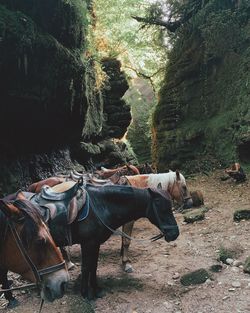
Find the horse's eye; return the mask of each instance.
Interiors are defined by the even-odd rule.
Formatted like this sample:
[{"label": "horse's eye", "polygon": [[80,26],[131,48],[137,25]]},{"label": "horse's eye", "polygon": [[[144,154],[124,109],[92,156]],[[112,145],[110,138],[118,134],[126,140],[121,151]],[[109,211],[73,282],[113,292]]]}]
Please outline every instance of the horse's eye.
[{"label": "horse's eye", "polygon": [[37,240],[37,245],[40,246],[44,246],[46,243],[46,238],[42,237],[39,237]]}]

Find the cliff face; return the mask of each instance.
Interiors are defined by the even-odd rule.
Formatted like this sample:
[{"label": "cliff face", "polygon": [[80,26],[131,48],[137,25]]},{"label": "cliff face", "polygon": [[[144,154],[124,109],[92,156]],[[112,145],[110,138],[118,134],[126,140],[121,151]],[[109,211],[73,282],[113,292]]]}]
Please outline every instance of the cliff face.
[{"label": "cliff face", "polygon": [[[83,89],[84,67],[80,57],[84,43],[84,8],[81,1],[30,1],[15,1],[1,0],[0,3],[6,5],[0,7],[0,23],[1,45],[0,68],[1,72],[0,79],[1,88],[0,125],[0,142],[4,145],[8,145],[15,141],[15,148],[25,150],[32,146],[32,151],[36,144],[38,149],[42,146],[54,145],[56,143],[66,142],[74,137],[79,138],[83,124],[83,119],[87,104]],[[17,133],[24,140],[16,140]],[[5,135],[8,129],[8,136]]]},{"label": "cliff face", "polygon": [[[75,159],[83,165],[95,156],[98,161],[110,157],[106,153],[106,145],[113,145],[111,138],[122,138],[131,119],[130,110],[121,99],[122,95],[128,87],[126,80],[120,69],[119,62],[113,61],[114,66],[107,66],[104,61],[105,70],[109,71],[110,78],[114,70],[116,79],[111,80],[111,91],[102,91],[96,89],[96,79],[94,65],[89,55],[87,59],[85,34],[88,26],[87,12],[87,5],[89,1],[75,0],[28,0],[24,1],[14,0],[0,0],[0,83],[1,87],[0,100],[0,194],[5,194],[25,186],[32,181],[51,175],[58,171],[68,169],[74,165]],[[111,150],[119,150],[119,162],[126,160],[127,155],[120,153],[120,148],[114,145]],[[118,89],[116,84],[121,85]],[[104,144],[105,139],[108,144]],[[111,92],[113,96],[109,97]]]},{"label": "cliff face", "polygon": [[205,169],[220,165],[224,166],[236,160],[250,164],[250,107],[249,103],[250,85],[249,65],[250,61],[250,6],[248,1],[229,1],[211,0],[205,2],[203,7],[191,19],[188,23],[183,25],[173,44],[173,48],[169,56],[169,63],[166,71],[165,82],[160,92],[158,105],[154,115],[153,127],[154,153],[153,157],[161,172],[170,168],[185,168],[189,171]]}]

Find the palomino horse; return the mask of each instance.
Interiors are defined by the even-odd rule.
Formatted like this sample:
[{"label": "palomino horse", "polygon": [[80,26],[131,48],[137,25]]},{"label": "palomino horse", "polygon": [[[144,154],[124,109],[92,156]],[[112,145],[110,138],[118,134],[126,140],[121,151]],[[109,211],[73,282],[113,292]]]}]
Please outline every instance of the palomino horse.
[{"label": "palomino horse", "polygon": [[[193,204],[191,196],[187,188],[185,179],[183,175],[178,171],[175,172],[171,171],[167,173],[154,174],[142,175],[126,176],[122,177],[118,183],[140,188],[156,188],[160,184],[162,189],[169,193],[172,200],[176,201],[179,206],[185,208],[190,208]],[[122,230],[127,236],[122,236],[121,256],[124,269],[128,273],[133,271],[133,269],[128,256],[128,251],[131,240],[131,236],[134,224],[134,221],[129,222],[131,223],[124,224]]]},{"label": "palomino horse", "polygon": [[[167,192],[160,190],[155,190],[150,188],[144,189],[140,189],[127,186],[114,185],[99,187],[87,184],[85,188],[80,187],[85,194],[86,201],[84,205],[80,202],[82,208],[88,207],[88,214],[83,218],[79,218],[80,213],[70,226],[71,230],[72,244],[81,244],[82,256],[82,274],[81,293],[84,298],[92,299],[101,295],[101,290],[98,288],[96,275],[100,245],[106,241],[116,229],[132,220],[136,220],[142,217],[148,218],[150,222],[157,226],[160,230],[161,234],[156,236],[155,240],[165,236],[165,241],[173,241],[179,236],[179,230],[172,211],[172,204]],[[55,194],[57,199],[62,198],[60,193],[56,192],[58,185],[53,188],[46,187],[46,191],[50,196]],[[34,194],[34,196],[39,198],[40,194]],[[63,183],[59,189],[63,191]]]},{"label": "palomino horse", "polygon": [[9,307],[13,307],[17,304],[17,300],[12,295],[7,276],[8,269],[23,276],[23,278],[34,282],[41,287],[41,296],[43,300],[52,301],[63,296],[69,277],[65,267],[65,263],[49,232],[47,227],[42,220],[37,207],[27,200],[21,200],[9,201],[2,199],[0,201],[0,234],[1,238],[0,245],[0,281],[6,298],[9,302]]},{"label": "palomino horse", "polygon": [[129,164],[119,167],[112,169],[108,169],[104,167],[101,167],[101,170],[96,170],[94,173],[98,178],[105,179],[109,178],[116,173],[118,173],[121,175],[119,176],[126,175],[136,175],[140,174],[140,173],[136,166]]}]

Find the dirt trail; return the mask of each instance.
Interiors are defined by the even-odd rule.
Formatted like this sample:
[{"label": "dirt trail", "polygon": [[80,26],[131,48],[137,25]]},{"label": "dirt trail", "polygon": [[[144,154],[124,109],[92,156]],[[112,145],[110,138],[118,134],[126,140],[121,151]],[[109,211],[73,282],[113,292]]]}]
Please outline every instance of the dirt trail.
[{"label": "dirt trail", "polygon": [[[121,239],[113,235],[101,248],[98,271],[100,283],[106,289],[106,296],[92,304],[96,313],[204,313],[208,312],[223,313],[250,313],[250,275],[245,273],[240,267],[224,265],[221,272],[212,274],[212,279],[203,284],[189,287],[182,286],[178,277],[189,272],[202,268],[209,269],[210,265],[219,264],[217,260],[218,252],[221,246],[233,248],[239,252],[238,260],[243,261],[250,255],[250,221],[233,222],[233,212],[237,209],[250,208],[250,183],[236,184],[231,180],[221,181],[219,177],[223,174],[220,170],[209,176],[198,176],[187,180],[189,190],[202,190],[205,200],[205,205],[211,209],[206,214],[205,220],[190,224],[183,223],[183,215],[177,212],[176,216],[180,230],[180,236],[176,241],[169,244],[163,240],[153,243],[132,241],[130,254],[134,270],[132,274],[125,274],[121,267],[119,253]],[[80,269],[79,246],[71,247],[73,260],[78,266],[70,272],[71,280],[68,292],[63,298],[51,304],[45,304],[43,312],[56,313],[72,312],[74,313],[91,312],[81,298],[79,292],[79,279]],[[34,291],[16,294],[21,303],[19,307],[9,311],[4,308],[5,302],[4,298],[0,298],[0,312],[22,312],[29,313],[38,312],[39,304],[39,298]],[[149,238],[158,232],[146,219],[142,219],[135,224],[133,235],[137,238]]]}]

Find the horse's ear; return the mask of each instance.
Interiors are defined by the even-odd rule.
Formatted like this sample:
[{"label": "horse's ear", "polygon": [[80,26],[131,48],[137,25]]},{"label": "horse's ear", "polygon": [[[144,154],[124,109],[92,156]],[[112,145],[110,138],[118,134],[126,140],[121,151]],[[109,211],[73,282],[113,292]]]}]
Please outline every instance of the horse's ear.
[{"label": "horse's ear", "polygon": [[4,200],[0,199],[0,210],[2,210],[5,214],[6,215],[9,217],[14,217],[19,215],[20,214],[20,210],[13,205],[13,204],[5,202]]},{"label": "horse's ear", "polygon": [[161,181],[159,184],[158,182],[157,189],[163,189],[162,186]]},{"label": "horse's ear", "polygon": [[179,170],[176,170],[176,176],[177,180],[181,180],[180,175],[180,174]]}]

